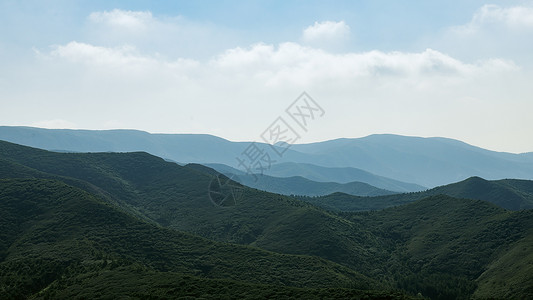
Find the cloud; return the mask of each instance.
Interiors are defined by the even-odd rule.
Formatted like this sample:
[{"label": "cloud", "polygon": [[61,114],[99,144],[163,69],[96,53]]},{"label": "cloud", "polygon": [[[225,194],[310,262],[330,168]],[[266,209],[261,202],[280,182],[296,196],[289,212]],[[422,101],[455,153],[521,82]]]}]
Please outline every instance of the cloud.
[{"label": "cloud", "polygon": [[[418,52],[380,51],[337,53],[295,43],[268,44],[262,43],[228,49],[208,60],[176,59],[143,53],[134,47],[107,47],[78,42],[69,42],[37,55],[32,71],[36,78],[25,78],[27,84],[40,87],[24,93],[17,93],[12,100],[34,106],[35,115],[8,107],[2,117],[9,123],[9,115],[38,119],[50,115],[50,119],[67,114],[81,128],[106,128],[113,127],[136,128],[156,132],[182,132],[218,134],[233,140],[252,139],[257,136],[303,91],[309,92],[331,117],[326,125],[309,130],[315,140],[344,136],[359,136],[379,132],[391,132],[416,135],[442,135],[468,139],[482,145],[481,139],[492,140],[533,124],[526,112],[533,110],[529,97],[533,91],[523,70],[511,61],[497,58],[468,62],[434,49],[427,49]],[[51,122],[38,125],[50,127],[68,127],[66,123]],[[512,120],[497,116],[514,114]],[[43,97],[49,100],[45,104],[37,101]],[[56,107],[61,107],[61,114],[57,116]],[[472,140],[472,135],[480,140]]]},{"label": "cloud", "polygon": [[533,49],[533,7],[523,6],[504,7],[496,5],[484,5],[475,12],[469,22],[465,24],[457,26],[451,26],[438,35],[429,42],[430,47],[444,51],[463,60],[491,59],[495,57],[511,59],[521,66],[533,66],[533,58],[531,55],[531,49]]},{"label": "cloud", "polygon": [[98,24],[102,24],[113,28],[117,28],[124,29],[132,31],[145,30],[150,24],[154,22],[151,12],[147,11],[126,11],[118,9],[115,9],[111,11],[95,12],[91,13],[88,18],[92,22]]},{"label": "cloud", "polygon": [[112,74],[120,75],[123,81],[135,77],[138,81],[150,82],[158,77],[166,78],[163,82],[174,82],[179,85],[185,78],[188,85],[200,86],[223,85],[234,88],[245,85],[261,88],[294,86],[304,88],[309,88],[317,85],[331,84],[342,90],[355,82],[375,79],[393,84],[420,86],[425,82],[429,86],[440,85],[450,82],[459,82],[485,76],[499,76],[503,73],[515,72],[520,69],[511,60],[493,59],[467,63],[433,49],[427,49],[421,52],[384,52],[380,51],[356,52],[339,54],[294,43],[284,43],[277,45],[259,43],[246,48],[238,47],[229,49],[209,60],[203,61],[182,58],[171,60],[161,57],[142,54],[133,46],[111,47],[94,46],[86,43],[72,42],[65,45],[59,45],[45,55],[47,59],[53,59],[58,63],[78,64],[87,70],[101,72],[101,77],[106,78]]},{"label": "cloud", "polygon": [[261,78],[269,85],[285,83],[289,84],[312,85],[327,82],[344,82],[355,81],[361,78],[387,78],[404,81],[410,79],[414,81],[427,81],[437,77],[460,80],[485,74],[497,74],[501,72],[514,71],[519,68],[511,61],[496,59],[481,61],[474,63],[466,63],[435,50],[431,49],[416,53],[371,51],[367,52],[337,54],[293,43],[282,43],[277,48],[273,45],[257,44],[247,48],[239,48],[229,49],[211,62],[219,68],[239,73],[248,73],[246,77]]},{"label": "cloud", "polygon": [[235,36],[225,28],[211,24],[194,22],[182,16],[160,16],[154,15],[149,11],[134,11],[116,9],[109,11],[100,11],[91,13],[87,18],[84,43],[109,47],[120,47],[124,45],[134,45],[138,51],[149,53],[156,53],[174,58],[185,57],[208,57],[219,51],[227,48],[234,43]]},{"label": "cloud", "polygon": [[517,6],[505,8],[497,5],[484,5],[474,14],[471,20],[468,24],[452,28],[457,32],[465,34],[473,34],[481,30],[486,26],[504,26],[511,29],[533,29],[533,7]]},{"label": "cloud", "polygon": [[136,64],[150,63],[154,61],[150,57],[142,56],[138,53],[135,47],[126,45],[124,46],[111,48],[91,45],[90,44],[73,41],[65,45],[57,45],[53,47],[55,49],[50,52],[50,56],[65,59],[71,62],[79,62],[96,65],[106,65],[111,66],[118,65],[129,66]]},{"label": "cloud", "polygon": [[[104,47],[71,41],[37,57],[46,64],[49,80],[68,77],[72,84],[67,88],[87,103],[98,103],[107,107],[122,107],[127,114],[165,114],[177,111],[190,114],[190,119],[210,106],[209,118],[216,119],[222,116],[225,124],[236,123],[240,118],[239,109],[229,109],[233,107],[246,107],[253,116],[254,109],[260,109],[257,120],[277,113],[287,94],[296,94],[305,90],[334,102],[345,101],[355,95],[365,100],[364,106],[374,103],[385,106],[411,98],[419,104],[446,101],[443,97],[447,96],[453,99],[470,96],[473,89],[492,89],[495,82],[500,82],[502,77],[511,79],[520,73],[520,68],[511,61],[496,59],[467,63],[431,48],[420,52],[385,52],[381,51],[355,52],[339,54],[294,43],[283,43],[279,45],[259,43],[246,48],[238,47],[227,50],[209,60],[203,61],[181,58],[175,59],[143,54],[131,47]],[[157,118],[154,123],[165,120],[179,120],[170,116]],[[268,107],[249,106],[253,103],[270,103]],[[113,115],[105,115],[105,121],[117,118]],[[191,126],[183,117],[179,124]],[[86,107],[90,111],[96,109],[97,105]],[[57,87],[62,83],[48,84]]]},{"label": "cloud", "polygon": [[[203,27],[179,18],[161,18],[150,13],[118,10],[99,12],[89,15],[86,29],[91,35],[44,49],[37,47],[34,58],[10,68],[8,76],[2,77],[2,98],[21,105],[4,105],[0,117],[5,123],[30,124],[36,120],[50,120],[32,125],[50,127],[108,128],[112,127],[135,128],[156,132],[175,132],[210,133],[236,140],[250,140],[257,136],[303,91],[307,91],[327,111],[328,123],[310,130],[313,140],[337,137],[350,137],[382,132],[418,135],[439,135],[488,141],[497,139],[533,126],[533,121],[528,114],[533,108],[530,97],[533,92],[529,70],[511,57],[493,55],[479,56],[476,47],[495,48],[478,42],[472,37],[488,31],[488,24],[509,24],[501,27],[511,27],[508,14],[489,7],[485,15],[472,18],[472,24],[477,24],[478,32],[460,40],[457,31],[448,48],[434,44],[417,51],[351,51],[347,48],[337,51],[350,37],[350,28],[343,22],[322,22],[306,28],[299,42],[265,43],[227,43],[227,36],[216,29]],[[466,59],[452,51],[462,45],[475,54],[474,59]],[[218,45],[199,58],[194,55],[210,43]],[[62,122],[64,116],[77,123]],[[521,27],[528,28],[525,21],[519,21]]]},{"label": "cloud", "polygon": [[350,34],[350,27],[343,21],[336,22],[332,21],[325,21],[323,22],[315,22],[314,25],[310,26],[303,30],[302,39],[304,43],[317,46],[325,46],[332,43],[335,44],[339,44],[345,42],[349,38]]}]

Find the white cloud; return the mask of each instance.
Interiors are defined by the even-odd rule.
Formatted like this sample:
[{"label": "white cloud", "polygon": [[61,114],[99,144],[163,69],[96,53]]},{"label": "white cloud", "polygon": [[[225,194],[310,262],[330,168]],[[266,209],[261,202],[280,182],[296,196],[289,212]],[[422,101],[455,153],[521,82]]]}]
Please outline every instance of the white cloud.
[{"label": "white cloud", "polygon": [[115,80],[117,87],[123,87],[135,82],[139,85],[149,86],[153,84],[161,88],[206,89],[210,88],[231,91],[245,88],[256,89],[259,94],[262,89],[284,89],[289,88],[308,89],[320,87],[334,88],[338,91],[351,90],[365,81],[368,85],[360,87],[370,91],[381,84],[400,89],[411,88],[428,90],[472,82],[485,78],[499,78],[504,75],[519,72],[520,68],[511,61],[500,59],[490,59],[467,63],[433,49],[427,49],[421,52],[384,52],[380,51],[356,52],[338,54],[294,43],[283,43],[277,46],[260,43],[246,48],[240,47],[229,49],[205,62],[182,58],[170,60],[158,56],[142,55],[133,46],[105,47],[76,42],[71,42],[65,45],[57,46],[47,54],[38,53],[37,57],[44,58],[59,66],[66,63],[86,76],[94,76],[93,82]]},{"label": "white cloud", "polygon": [[146,75],[154,72],[174,76],[188,76],[188,73],[197,67],[200,62],[190,59],[185,59],[181,58],[171,61],[167,61],[161,57],[141,54],[135,47],[126,45],[118,47],[109,47],[95,46],[90,44],[77,42],[71,42],[65,45],[58,45],[54,46],[52,51],[44,55],[37,50],[37,56],[47,59],[54,59],[58,62],[68,62],[83,65],[89,71],[102,72],[101,78],[108,78],[111,76],[122,76],[126,79],[135,77],[139,81],[147,80]]},{"label": "white cloud", "polygon": [[[305,90],[314,96],[334,119],[327,127],[313,131],[323,139],[331,138],[331,134],[350,136],[390,131],[386,124],[395,124],[396,133],[430,135],[425,129],[435,127],[426,124],[447,124],[449,115],[456,115],[472,103],[483,103],[484,107],[490,107],[500,97],[524,99],[508,91],[506,84],[515,82],[522,70],[509,61],[494,59],[470,63],[465,62],[438,51],[430,49],[419,52],[389,52],[375,51],[338,54],[294,43],[283,43],[279,45],[256,44],[246,48],[231,48],[209,60],[169,59],[155,55],[146,55],[130,47],[105,47],[76,42],[55,47],[52,51],[37,56],[44,68],[33,70],[43,87],[30,92],[32,100],[37,95],[51,100],[47,107],[62,107],[64,112],[76,117],[78,126],[88,127],[95,122],[105,129],[109,127],[108,120],[117,120],[122,127],[137,128],[160,132],[212,132],[213,128],[225,128],[221,132],[226,138],[239,139],[257,135],[280,114],[293,97]],[[454,120],[458,127],[471,126],[471,116],[465,115]],[[346,125],[355,122],[364,126],[353,129]],[[466,103],[462,99],[478,99]],[[71,99],[75,99],[76,105],[71,105]],[[64,78],[68,78],[69,84],[65,85]]]},{"label": "white cloud", "polygon": [[484,5],[476,12],[468,24],[454,28],[454,30],[467,34],[472,34],[482,29],[482,27],[494,25],[501,26],[505,26],[512,29],[533,29],[533,7],[517,6],[505,8],[497,5]]},{"label": "white cloud", "polygon": [[[510,61],[495,59],[471,63],[466,63],[435,50],[430,49],[417,53],[372,51],[368,52],[337,54],[292,43],[284,43],[276,47],[274,45],[256,44],[247,49],[239,48],[230,49],[211,62],[218,67],[240,73],[248,73],[248,77],[262,78],[268,85],[285,83],[290,84],[298,83],[304,85],[312,85],[327,82],[344,82],[353,81],[363,78],[387,77],[396,80],[428,81],[436,77],[441,78],[445,77],[454,80],[460,80],[485,74],[497,74],[501,72],[513,71],[519,69]],[[435,79],[436,83],[441,79]]]},{"label": "white cloud", "polygon": [[531,49],[533,49],[533,7],[523,6],[504,7],[496,5],[484,5],[475,12],[468,23],[458,26],[452,26],[448,28],[441,34],[436,37],[429,43],[432,48],[439,49],[464,60],[487,59],[497,57],[511,59],[522,66],[533,66],[533,58],[531,55]]},{"label": "white cloud", "polygon": [[103,24],[111,27],[125,29],[133,31],[141,30],[145,30],[150,24],[154,22],[151,12],[147,11],[126,11],[118,9],[111,10],[113,11],[94,12],[89,15],[88,19],[92,22],[99,24]]},{"label": "white cloud", "polygon": [[111,48],[91,45],[90,44],[73,41],[65,45],[58,45],[54,46],[54,50],[50,52],[51,56],[65,59],[72,62],[81,62],[91,64],[118,65],[116,64],[127,65],[142,63],[149,63],[153,61],[153,59],[139,55],[135,47],[126,45],[124,46]]},{"label": "white cloud", "polygon": [[[522,133],[524,128],[533,128],[533,121],[527,113],[533,110],[531,81],[532,75],[520,64],[493,55],[480,59],[465,59],[449,50],[458,47],[459,43],[450,43],[450,49],[434,46],[422,51],[372,51],[360,52],[331,50],[326,45],[347,42],[351,29],[343,22],[328,22],[316,23],[305,30],[300,43],[288,42],[277,44],[256,43],[246,47],[224,46],[215,39],[226,36],[177,19],[161,19],[148,12],[115,11],[94,13],[89,16],[88,29],[95,37],[53,46],[51,50],[37,50],[34,61],[28,61],[27,66],[15,66],[2,82],[2,98],[21,105],[3,105],[0,116],[5,123],[30,124],[36,120],[49,119],[32,125],[46,127],[114,128],[136,128],[156,132],[215,133],[234,140],[254,139],[304,90],[311,94],[327,112],[327,124],[309,131],[311,140],[356,136],[384,132],[415,135],[441,135],[460,138],[482,145],[484,141],[493,141],[497,148],[498,137],[507,137],[510,132]],[[190,51],[196,53],[203,45],[201,41],[214,41],[220,49],[202,59],[184,54],[183,48],[193,45]],[[490,7],[484,17],[478,16],[477,24],[487,24],[499,18]],[[75,120],[76,125],[60,119],[62,115]]]},{"label": "white cloud", "polygon": [[85,29],[86,37],[83,42],[95,45],[100,45],[108,47],[120,47],[124,45],[134,45],[140,51],[159,54],[174,58],[183,57],[208,57],[234,44],[235,36],[225,28],[206,23],[198,23],[181,16],[156,16],[148,11],[131,11],[116,9],[110,11],[93,12],[87,18]]},{"label": "white cloud", "polygon": [[[409,75],[467,75],[477,71],[485,72],[488,68],[493,69],[509,70],[517,68],[511,61],[495,60],[482,61],[472,64],[466,63],[433,49],[427,49],[421,52],[384,52],[376,50],[367,52],[337,54],[293,43],[283,43],[278,46],[260,43],[246,48],[237,47],[227,50],[207,63],[202,67],[214,66],[231,70],[238,68],[249,68],[250,72],[257,72],[281,70],[285,68],[299,68],[306,69],[312,66],[319,71],[325,71],[329,68],[346,71],[340,72],[339,76],[350,74],[361,76],[388,75],[404,76]],[[149,64],[159,63],[170,66],[178,61],[169,61],[160,57],[140,54],[134,46],[110,47],[97,46],[73,41],[65,45],[55,46],[53,50],[49,52],[50,57],[65,59],[71,62],[78,62],[90,64],[114,65]],[[200,61],[181,59],[180,62],[188,62],[191,66],[200,64]]]},{"label": "white cloud", "polygon": [[326,21],[322,22],[315,22],[314,25],[310,26],[303,30],[302,38],[303,42],[307,44],[325,46],[332,43],[337,44],[344,42],[349,38],[350,34],[350,27],[343,21],[336,22],[332,21]]},{"label": "white cloud", "polygon": [[65,45],[57,46],[44,57],[48,59],[54,59],[59,64],[67,62],[81,65],[87,70],[101,72],[101,78],[107,78],[114,74],[122,76],[120,80],[124,81],[134,77],[139,81],[149,82],[166,78],[161,82],[183,82],[195,86],[223,85],[234,88],[245,86],[278,88],[293,86],[304,89],[326,84],[330,84],[342,89],[358,81],[375,79],[393,85],[408,85],[428,88],[453,82],[462,82],[488,76],[499,76],[503,73],[519,71],[519,67],[511,61],[496,59],[467,63],[435,50],[427,49],[421,52],[384,52],[375,50],[367,52],[338,54],[294,43],[283,43],[278,46],[259,43],[246,48],[239,47],[227,50],[210,60],[204,62],[183,58],[171,60],[156,56],[144,55],[131,46],[115,47],[105,47],[76,42],[71,42]]}]

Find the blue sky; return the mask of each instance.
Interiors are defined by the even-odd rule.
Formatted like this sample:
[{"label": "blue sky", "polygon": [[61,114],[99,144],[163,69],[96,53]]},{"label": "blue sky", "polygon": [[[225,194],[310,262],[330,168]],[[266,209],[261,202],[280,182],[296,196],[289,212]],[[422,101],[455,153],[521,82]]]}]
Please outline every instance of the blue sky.
[{"label": "blue sky", "polygon": [[307,142],[343,137],[358,137],[376,133],[451,137],[494,150],[517,152],[533,151],[533,120],[530,116],[533,109],[533,59],[533,1],[155,1],[0,1],[0,125],[24,125],[54,128],[83,128],[92,129],[133,128],[154,132],[177,133],[209,133],[233,140],[257,140],[266,127],[303,91],[307,91],[327,111],[323,118],[314,122],[301,140]]},{"label": "blue sky", "polygon": [[[482,1],[388,1],[372,0],[374,1],[22,1],[3,1],[0,14],[5,25],[2,30],[4,42],[10,42],[20,46],[47,46],[54,43],[65,42],[79,38],[86,24],[86,18],[91,12],[118,9],[129,11],[149,11],[155,16],[160,18],[180,16],[190,21],[222,28],[234,34],[234,46],[243,46],[260,41],[267,43],[279,43],[299,38],[302,29],[317,21],[326,20],[343,20],[351,26],[354,37],[350,44],[351,50],[372,50],[378,48],[384,50],[414,50],[425,46],[420,44],[420,39],[438,33],[451,25],[465,23],[469,21],[475,11],[487,3]],[[503,1],[507,5],[524,1]]]}]

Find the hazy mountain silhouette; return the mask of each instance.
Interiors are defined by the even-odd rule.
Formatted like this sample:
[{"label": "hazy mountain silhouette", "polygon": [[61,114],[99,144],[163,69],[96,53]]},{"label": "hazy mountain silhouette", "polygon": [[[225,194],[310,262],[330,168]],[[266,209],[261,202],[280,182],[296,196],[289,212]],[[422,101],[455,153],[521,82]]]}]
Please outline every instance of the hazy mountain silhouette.
[{"label": "hazy mountain silhouette", "polygon": [[[285,194],[304,195],[312,196],[317,195],[316,190],[312,193],[303,193],[291,192],[291,187],[285,179],[292,177],[301,177],[311,182],[317,186],[325,187],[327,183],[329,193],[319,193],[324,195],[335,192],[342,192],[358,196],[383,195],[390,194],[391,192],[409,192],[425,190],[426,188],[415,184],[407,183],[380,176],[355,168],[329,168],[303,163],[283,163],[272,165],[269,170],[264,170],[262,174],[248,174],[240,170],[221,164],[205,164],[221,173],[237,175],[241,183],[252,187]],[[363,183],[381,190],[370,193],[367,187],[359,192],[353,189],[357,183]],[[301,185],[305,182],[301,180],[293,181],[294,185],[292,191],[302,191]],[[286,187],[281,190],[268,190],[269,186],[282,184]]]},{"label": "hazy mountain silhouette", "polygon": [[[362,182],[351,182],[342,184],[334,182],[316,182],[300,176],[287,177],[283,178],[257,174],[248,175],[235,170],[238,175],[227,172],[220,172],[228,177],[246,186],[269,192],[288,195],[321,196],[339,192],[357,196],[375,196],[396,194],[396,192],[381,189]],[[199,166],[203,165],[189,164],[188,167]]]},{"label": "hazy mountain silhouette", "polygon": [[[309,144],[293,145],[280,157],[271,150],[272,160],[277,164],[287,162],[307,163],[325,167],[349,167],[361,169],[371,173],[404,182],[410,182],[427,187],[432,187],[462,180],[474,176],[492,179],[516,178],[523,179],[533,179],[533,159],[531,153],[519,154],[496,152],[469,145],[460,141],[444,138],[424,138],[393,135],[372,135],[365,138],[341,139]],[[238,168],[236,157],[240,157],[250,144],[249,142],[233,142],[210,135],[186,134],[154,134],[133,130],[106,130],[102,131],[45,129],[26,127],[10,127],[2,126],[0,130],[0,139],[24,145],[50,150],[82,152],[112,151],[116,152],[143,151],[180,163],[220,163]],[[256,143],[265,151],[269,151],[270,145]]]},{"label": "hazy mountain silhouette", "polygon": [[490,179],[516,178],[527,179],[533,179],[533,163],[531,154],[515,154],[491,151],[470,145],[460,141],[446,138],[430,138],[412,137],[384,134],[352,139],[340,139],[311,144],[293,145],[292,149],[304,153],[314,155],[321,158],[315,164],[325,165],[323,162],[328,162],[327,166],[346,167],[350,166],[363,169],[370,172],[403,181],[416,183],[429,187],[455,182],[474,176]]}]

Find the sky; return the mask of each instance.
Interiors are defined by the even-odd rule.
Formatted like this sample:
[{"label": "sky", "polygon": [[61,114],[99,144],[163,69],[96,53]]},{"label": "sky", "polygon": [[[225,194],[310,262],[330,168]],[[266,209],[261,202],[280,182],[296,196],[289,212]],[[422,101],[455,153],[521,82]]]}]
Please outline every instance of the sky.
[{"label": "sky", "polygon": [[383,133],[428,137],[438,136],[452,138],[492,150],[519,153],[533,151],[533,1],[382,1],[65,1],[0,1],[0,125],[19,125],[49,128],[98,129],[137,129],[155,133],[206,133],[237,141],[260,141],[263,133],[280,117],[290,121],[287,110],[304,91],[319,105],[323,113],[314,115],[304,128],[291,124],[299,133],[299,142],[312,142],[344,137],[351,138]]}]

